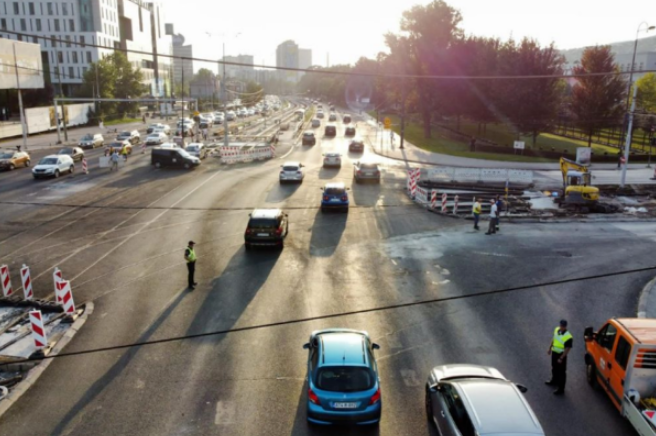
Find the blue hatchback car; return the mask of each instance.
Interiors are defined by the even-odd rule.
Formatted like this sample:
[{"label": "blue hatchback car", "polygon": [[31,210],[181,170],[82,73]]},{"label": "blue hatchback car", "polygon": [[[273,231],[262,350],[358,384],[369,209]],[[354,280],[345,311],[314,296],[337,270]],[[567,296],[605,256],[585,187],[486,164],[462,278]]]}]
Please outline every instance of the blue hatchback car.
[{"label": "blue hatchback car", "polygon": [[374,351],[380,349],[379,345],[371,342],[367,332],[348,329],[327,329],[313,332],[303,348],[309,350],[308,365],[308,378],[307,420],[312,423],[319,424],[351,423],[358,424],[378,424],[381,418],[382,404],[380,385]]},{"label": "blue hatchback car", "polygon": [[324,188],[320,188],[323,192],[321,204],[321,211],[324,212],[333,209],[341,210],[348,213],[349,203],[348,188],[345,187],[344,183],[328,183]]}]

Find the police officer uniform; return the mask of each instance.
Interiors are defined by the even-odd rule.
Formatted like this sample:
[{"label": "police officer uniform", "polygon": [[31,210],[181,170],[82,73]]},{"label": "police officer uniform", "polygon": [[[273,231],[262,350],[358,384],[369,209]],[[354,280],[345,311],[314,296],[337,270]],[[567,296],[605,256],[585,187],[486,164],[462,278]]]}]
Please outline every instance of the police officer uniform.
[{"label": "police officer uniform", "polygon": [[571,334],[567,329],[567,320],[561,320],[559,327],[555,328],[549,351],[551,355],[552,373],[552,378],[544,384],[556,386],[555,395],[563,394],[566,382],[566,376],[567,354],[570,352],[573,345],[573,338]]},{"label": "police officer uniform", "polygon": [[189,241],[188,245],[185,250],[185,254],[184,257],[187,262],[188,276],[188,288],[192,291],[197,284],[194,280],[195,269],[195,265],[197,258],[195,254],[194,248],[195,242],[193,241]]}]

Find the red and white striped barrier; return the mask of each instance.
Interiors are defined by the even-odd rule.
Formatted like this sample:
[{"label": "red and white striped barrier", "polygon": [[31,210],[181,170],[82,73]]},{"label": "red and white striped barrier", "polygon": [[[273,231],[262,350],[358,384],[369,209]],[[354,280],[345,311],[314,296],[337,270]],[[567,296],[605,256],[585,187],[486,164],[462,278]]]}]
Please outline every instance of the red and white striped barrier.
[{"label": "red and white striped barrier", "polygon": [[86,158],[83,158],[82,161],[82,166],[83,172],[85,175],[88,174],[88,167]]},{"label": "red and white striped barrier", "polygon": [[2,287],[3,295],[4,297],[8,297],[12,295],[13,291],[10,278],[9,267],[6,265],[2,265],[0,268],[0,279]]},{"label": "red and white striped barrier", "polygon": [[455,195],[454,201],[453,212],[454,215],[457,214],[458,204],[459,199],[458,195]]},{"label": "red and white striped barrier", "polygon": [[59,291],[62,301],[61,303],[64,309],[64,313],[72,316],[75,312],[75,307],[70,282],[66,280],[61,280],[63,281],[58,282]]},{"label": "red and white striped barrier", "polygon": [[434,209],[436,208],[437,204],[437,190],[432,190],[431,193],[431,208]]},{"label": "red and white striped barrier", "polygon": [[441,212],[443,213],[447,213],[447,193],[443,193],[442,195],[442,199]]},{"label": "red and white striped barrier", "polygon": [[275,147],[271,146],[226,146],[220,148],[221,163],[228,164],[273,158],[275,151]]},{"label": "red and white striped barrier", "polygon": [[34,340],[34,344],[37,350],[44,350],[47,346],[47,338],[41,310],[29,311],[29,317],[31,326],[32,336]]},{"label": "red and white striped barrier", "polygon": [[275,157],[276,150],[275,145],[271,144],[270,146],[272,157]]},{"label": "red and white striped barrier", "polygon": [[63,280],[62,273],[60,269],[56,267],[55,266],[53,273],[53,284],[56,297],[56,302],[61,304],[61,300],[58,283]]},{"label": "red and white striped barrier", "polygon": [[26,300],[31,300],[33,297],[33,291],[29,267],[24,264],[20,271],[21,275],[21,279],[23,288],[24,296]]},{"label": "red and white striped barrier", "polygon": [[408,172],[408,181],[407,188],[410,196],[413,198],[415,197],[419,179],[420,178],[421,170],[419,169],[409,169]]}]

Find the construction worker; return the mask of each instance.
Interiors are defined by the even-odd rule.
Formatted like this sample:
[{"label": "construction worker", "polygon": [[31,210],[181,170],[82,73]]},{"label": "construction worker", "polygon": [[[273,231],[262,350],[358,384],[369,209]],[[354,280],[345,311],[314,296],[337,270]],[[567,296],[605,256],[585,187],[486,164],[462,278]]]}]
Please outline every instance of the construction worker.
[{"label": "construction worker", "polygon": [[475,230],[479,230],[479,226],[478,225],[482,208],[482,206],[480,202],[480,198],[476,198],[472,208],[472,210],[474,221],[474,228]]},{"label": "construction worker", "polygon": [[498,216],[496,201],[495,199],[491,199],[490,202],[491,206],[490,210],[489,221],[488,231],[484,235],[489,235],[497,233],[496,232],[496,224],[497,214]]},{"label": "construction worker", "polygon": [[194,280],[195,269],[195,265],[197,258],[194,251],[195,241],[189,241],[187,247],[185,251],[184,257],[187,263],[188,275],[188,288],[190,291],[194,289],[197,284]]},{"label": "construction worker", "polygon": [[121,150],[121,155],[122,155],[125,162],[127,162],[128,156],[128,152],[127,147],[124,146]]},{"label": "construction worker", "polygon": [[553,394],[560,395],[564,394],[566,379],[566,374],[567,354],[571,351],[573,343],[573,338],[571,334],[567,329],[568,322],[564,319],[560,321],[559,326],[555,328],[553,336],[548,352],[551,356],[552,372],[552,378],[544,383],[548,385],[557,387]]},{"label": "construction worker", "polygon": [[114,169],[118,170],[118,166],[119,158],[118,152],[114,149],[113,153],[110,158],[111,162],[110,172],[111,171],[115,170]]}]

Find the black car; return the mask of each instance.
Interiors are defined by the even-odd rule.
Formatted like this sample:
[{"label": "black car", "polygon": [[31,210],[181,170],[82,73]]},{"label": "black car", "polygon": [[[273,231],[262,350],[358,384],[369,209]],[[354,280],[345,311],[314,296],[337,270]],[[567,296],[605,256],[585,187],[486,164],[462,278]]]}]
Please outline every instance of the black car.
[{"label": "black car", "polygon": [[350,115],[344,115],[343,119],[343,123],[345,124],[349,124],[352,120]]},{"label": "black car", "polygon": [[356,135],[356,131],[355,127],[347,127],[345,130],[345,136],[348,137],[352,137]]},{"label": "black car", "polygon": [[313,131],[308,131],[304,132],[302,140],[302,145],[315,145],[316,143],[316,138]]},{"label": "black car", "polygon": [[84,157],[84,151],[79,147],[65,147],[60,150],[57,154],[60,155],[67,155],[71,157],[74,161],[81,161]]},{"label": "black car", "polygon": [[151,158],[151,163],[155,168],[169,167],[189,169],[200,165],[201,161],[199,158],[192,156],[184,150],[180,148],[165,148],[157,147],[152,149]]},{"label": "black car", "polygon": [[284,240],[288,233],[288,215],[279,209],[255,209],[251,214],[244,236],[245,242],[245,248],[249,251],[252,247],[259,246],[270,246],[277,247],[281,249],[284,247]]},{"label": "black car", "polygon": [[334,125],[327,125],[325,128],[324,135],[327,137],[335,137],[336,135],[336,126]]},{"label": "black car", "polygon": [[364,144],[362,140],[352,140],[349,145],[349,152],[363,152],[364,150]]}]

